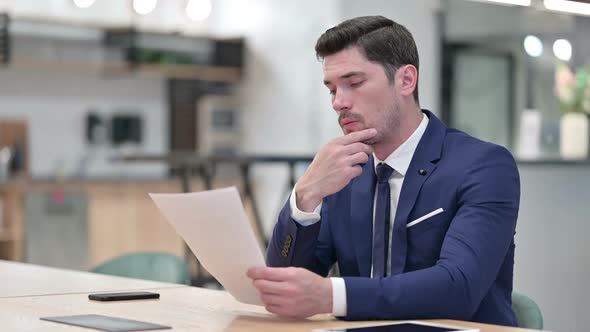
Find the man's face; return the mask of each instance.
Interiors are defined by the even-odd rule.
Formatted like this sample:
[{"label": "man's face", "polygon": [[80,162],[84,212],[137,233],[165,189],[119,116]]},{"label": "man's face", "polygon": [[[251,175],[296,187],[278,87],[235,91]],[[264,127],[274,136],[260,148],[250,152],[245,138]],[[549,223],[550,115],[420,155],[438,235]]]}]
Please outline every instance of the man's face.
[{"label": "man's face", "polygon": [[369,62],[357,47],[351,47],[324,58],[324,82],[330,91],[333,109],[337,112],[339,124],[345,134],[368,128],[375,128],[379,133],[365,144],[376,144],[384,141],[396,131],[399,125],[399,107],[394,84],[388,80],[382,65],[375,63]]}]

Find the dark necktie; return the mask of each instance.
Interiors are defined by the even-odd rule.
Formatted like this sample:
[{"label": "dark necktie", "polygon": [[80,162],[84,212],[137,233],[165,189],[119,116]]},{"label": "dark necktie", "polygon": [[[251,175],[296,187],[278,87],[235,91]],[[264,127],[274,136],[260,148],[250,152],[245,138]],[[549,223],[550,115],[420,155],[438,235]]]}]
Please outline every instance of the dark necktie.
[{"label": "dark necktie", "polygon": [[381,163],[376,167],[377,183],[377,194],[373,232],[373,251],[372,255],[373,277],[384,277],[386,273],[387,261],[387,254],[389,242],[390,214],[390,187],[388,181],[394,170],[385,163]]}]

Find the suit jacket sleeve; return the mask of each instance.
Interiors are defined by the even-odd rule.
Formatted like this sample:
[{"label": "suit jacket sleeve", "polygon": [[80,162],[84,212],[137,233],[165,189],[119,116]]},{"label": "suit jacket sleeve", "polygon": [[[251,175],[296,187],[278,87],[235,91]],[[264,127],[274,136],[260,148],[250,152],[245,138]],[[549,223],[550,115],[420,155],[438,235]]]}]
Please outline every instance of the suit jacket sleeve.
[{"label": "suit jacket sleeve", "polygon": [[457,191],[458,207],[444,239],[439,259],[433,267],[383,278],[345,277],[348,313],[345,319],[357,320],[362,319],[415,319],[437,317],[465,320],[471,317],[496,278],[513,239],[518,211],[520,192],[519,176],[513,157],[503,148],[494,145],[491,152],[487,146],[466,171]]},{"label": "suit jacket sleeve", "polygon": [[322,208],[320,214],[321,220],[309,226],[303,226],[292,219],[289,201],[288,199],[279,215],[278,223],[275,226],[272,237],[267,250],[267,265],[273,267],[285,267],[290,266],[303,267],[322,276],[327,276],[328,273],[335,260],[329,227],[326,226],[322,227],[322,219],[327,219],[328,209],[326,202],[322,203]]}]

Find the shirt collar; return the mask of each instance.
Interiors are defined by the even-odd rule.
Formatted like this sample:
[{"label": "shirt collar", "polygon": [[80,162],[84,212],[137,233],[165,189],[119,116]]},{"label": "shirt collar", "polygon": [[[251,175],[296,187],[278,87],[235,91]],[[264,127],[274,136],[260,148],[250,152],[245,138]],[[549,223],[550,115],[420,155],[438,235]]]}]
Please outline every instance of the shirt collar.
[{"label": "shirt collar", "polygon": [[380,162],[384,162],[403,177],[404,177],[420,140],[422,137],[427,127],[429,120],[427,115],[423,114],[423,118],[419,125],[409,138],[395,150],[383,161],[379,160],[373,153],[375,171]]}]

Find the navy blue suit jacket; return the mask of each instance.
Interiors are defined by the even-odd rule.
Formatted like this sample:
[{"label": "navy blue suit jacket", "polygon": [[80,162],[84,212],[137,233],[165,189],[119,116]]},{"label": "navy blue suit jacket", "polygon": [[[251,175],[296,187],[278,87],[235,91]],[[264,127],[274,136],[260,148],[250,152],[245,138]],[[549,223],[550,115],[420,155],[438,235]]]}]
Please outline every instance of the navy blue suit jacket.
[{"label": "navy blue suit jacket", "polygon": [[345,282],[347,301],[347,319],[355,320],[376,319],[456,319],[495,324],[515,326],[516,322],[511,306],[514,256],[514,236],[520,197],[519,175],[514,159],[505,148],[478,140],[460,131],[448,128],[432,113],[424,111],[430,120],[426,130],[417,147],[404,179],[394,222],[406,224],[439,208],[444,208],[443,212],[406,229],[405,263],[403,273],[383,278],[370,278],[371,264],[373,205],[375,175],[372,157],[363,167],[363,173],[339,192],[323,199],[320,221],[310,226],[301,226],[292,219],[289,202],[282,209],[269,246],[267,256],[267,265],[277,267],[294,266],[303,267],[325,277],[334,263],[338,263],[339,271]]}]

